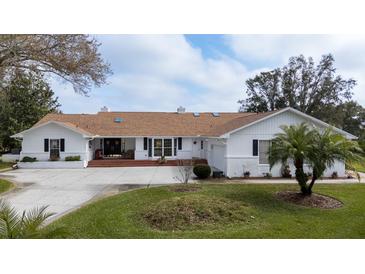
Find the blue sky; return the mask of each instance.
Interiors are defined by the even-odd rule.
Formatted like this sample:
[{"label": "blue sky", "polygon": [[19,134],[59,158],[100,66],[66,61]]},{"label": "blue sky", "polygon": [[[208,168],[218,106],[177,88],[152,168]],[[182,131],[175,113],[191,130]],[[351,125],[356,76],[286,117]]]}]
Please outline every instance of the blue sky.
[{"label": "blue sky", "polygon": [[286,63],[290,56],[302,54],[314,57],[316,61],[324,54],[330,53],[334,55],[339,73],[345,77],[351,77],[357,80],[358,84],[354,90],[355,98],[361,104],[365,105],[365,55],[362,51],[365,47],[365,36],[335,35],[96,35],[97,39],[102,43],[100,51],[104,59],[110,63],[114,74],[108,78],[108,84],[98,88],[93,88],[88,97],[76,94],[70,85],[56,81],[51,84],[62,105],[61,110],[66,113],[96,113],[104,105],[115,111],[175,111],[179,105],[186,107],[187,111],[237,111],[239,106],[236,101],[245,97],[245,80],[260,72],[280,66]]}]

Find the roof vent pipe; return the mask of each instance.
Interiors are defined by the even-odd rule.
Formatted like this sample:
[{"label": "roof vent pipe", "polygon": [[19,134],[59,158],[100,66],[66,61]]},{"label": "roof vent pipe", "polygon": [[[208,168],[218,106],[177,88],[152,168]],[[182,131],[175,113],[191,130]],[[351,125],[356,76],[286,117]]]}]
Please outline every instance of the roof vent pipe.
[{"label": "roof vent pipe", "polygon": [[101,112],[110,112],[110,108],[109,108],[105,106],[103,106],[100,111]]},{"label": "roof vent pipe", "polygon": [[181,106],[180,105],[177,109],[177,113],[185,113],[185,108]]}]

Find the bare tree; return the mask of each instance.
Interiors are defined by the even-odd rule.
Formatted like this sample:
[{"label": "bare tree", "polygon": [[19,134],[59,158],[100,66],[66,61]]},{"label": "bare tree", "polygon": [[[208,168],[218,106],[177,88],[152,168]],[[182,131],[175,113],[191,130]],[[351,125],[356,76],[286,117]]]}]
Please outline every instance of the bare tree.
[{"label": "bare tree", "polygon": [[174,177],[174,179],[180,182],[180,183],[187,184],[192,174],[193,170],[193,162],[190,160],[178,160],[178,167],[179,175]]},{"label": "bare tree", "polygon": [[44,34],[40,35],[0,35],[0,84],[10,79],[19,72],[32,72],[57,75],[62,79],[72,84],[75,91],[84,95],[88,93],[92,85],[99,86],[105,83],[107,75],[111,73],[109,64],[104,62],[98,50],[100,44],[92,37],[88,35],[49,35]]}]

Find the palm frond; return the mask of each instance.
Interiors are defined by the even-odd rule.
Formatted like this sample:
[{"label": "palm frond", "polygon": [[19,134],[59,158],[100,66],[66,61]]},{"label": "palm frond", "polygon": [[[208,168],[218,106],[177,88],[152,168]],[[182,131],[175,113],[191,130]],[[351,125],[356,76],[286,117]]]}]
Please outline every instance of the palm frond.
[{"label": "palm frond", "polygon": [[62,236],[67,235],[65,228],[59,228],[50,230],[41,231],[42,226],[46,220],[55,214],[46,212],[48,206],[44,206],[35,208],[28,211],[24,211],[20,214],[4,200],[0,200],[0,238],[12,239],[16,238],[18,239],[22,238],[26,239],[33,238],[50,238]]},{"label": "palm frond", "polygon": [[36,238],[39,234],[39,230],[42,224],[50,217],[54,215],[54,213],[47,213],[46,211],[48,207],[49,206],[44,206],[40,207],[37,207],[29,211],[25,214],[25,216],[22,221],[22,232],[26,238]]},{"label": "palm frond", "polygon": [[0,200],[0,238],[17,238],[18,233],[20,228],[20,221],[19,216],[15,209],[9,205],[6,201],[2,200]]}]

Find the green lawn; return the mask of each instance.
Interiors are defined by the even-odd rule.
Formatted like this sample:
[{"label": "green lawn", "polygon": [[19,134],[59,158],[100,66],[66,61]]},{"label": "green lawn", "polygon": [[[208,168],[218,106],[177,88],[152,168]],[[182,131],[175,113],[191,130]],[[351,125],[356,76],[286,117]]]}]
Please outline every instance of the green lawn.
[{"label": "green lawn", "polygon": [[354,167],[356,171],[365,173],[365,163],[356,163],[358,164],[354,164]]},{"label": "green lawn", "polygon": [[4,162],[0,161],[0,170],[12,167],[12,165],[15,163]]},{"label": "green lawn", "polygon": [[4,192],[8,190],[13,187],[13,184],[8,181],[0,179],[0,193]]},{"label": "green lawn", "polygon": [[[110,197],[88,205],[52,223],[48,227],[66,226],[70,234],[68,238],[365,238],[365,184],[321,185],[315,185],[315,192],[335,197],[343,202],[344,206],[338,209],[326,209],[305,208],[277,200],[273,195],[276,191],[285,190],[297,190],[297,186],[281,184],[259,185],[249,184],[245,185],[231,184],[205,184],[200,192],[188,193],[178,193],[169,191],[168,187],[162,187],[136,190]],[[162,200],[185,195],[199,195],[203,197],[228,199],[234,204],[240,203],[249,209],[250,218],[248,222],[237,222],[222,224],[208,225],[182,231],[161,231],[151,228],[142,217],[142,212],[146,212],[152,206]]]}]

